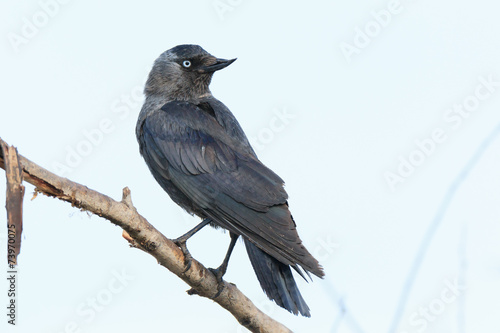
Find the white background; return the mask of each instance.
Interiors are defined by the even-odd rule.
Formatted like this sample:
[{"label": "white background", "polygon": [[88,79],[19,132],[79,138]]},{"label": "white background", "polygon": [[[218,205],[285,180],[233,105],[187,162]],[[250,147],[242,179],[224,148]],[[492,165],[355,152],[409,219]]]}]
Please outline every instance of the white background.
[{"label": "white background", "polygon": [[[0,136],[32,161],[73,180],[120,200],[122,187],[129,186],[136,209],[168,237],[175,238],[198,222],[175,205],[155,182],[139,154],[134,129],[142,101],[141,91],[149,68],[160,52],[182,43],[198,44],[219,58],[239,58],[233,65],[214,75],[211,92],[234,112],[256,149],[260,159],[286,180],[290,206],[303,242],[323,264],[327,278],[307,283],[297,278],[302,294],[311,308],[312,318],[295,317],[267,300],[255,277],[241,241],[237,245],[225,279],[236,284],[259,307],[296,332],[499,332],[498,319],[500,288],[500,137],[500,50],[498,6],[489,1],[327,1],[309,2],[221,0],[164,2],[156,1],[5,1],[0,4]],[[129,248],[118,227],[60,201],[40,195],[32,201],[33,186],[26,184],[22,252],[19,258],[18,310],[17,327],[6,324],[7,281],[0,282],[1,332],[244,332],[232,316],[212,301],[184,293],[189,287],[144,252]],[[187,243],[194,256],[208,267],[218,266],[229,242],[228,234],[206,228]],[[0,235],[0,258],[6,258],[5,227]],[[458,119],[452,108],[465,103],[469,109]],[[386,179],[389,172],[396,175],[406,173],[392,187]],[[436,128],[442,142],[429,143]],[[118,283],[116,274],[126,274],[130,279]],[[0,201],[4,201],[5,185],[1,180]],[[458,281],[461,286],[458,290],[448,287]]]}]

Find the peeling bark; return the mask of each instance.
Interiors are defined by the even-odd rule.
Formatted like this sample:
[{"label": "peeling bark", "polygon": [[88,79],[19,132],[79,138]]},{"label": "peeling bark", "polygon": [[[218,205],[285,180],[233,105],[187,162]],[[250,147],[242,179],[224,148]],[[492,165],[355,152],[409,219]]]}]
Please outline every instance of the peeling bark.
[{"label": "peeling bark", "polygon": [[11,268],[17,264],[17,258],[21,249],[21,237],[23,226],[23,201],[25,188],[22,184],[22,172],[19,163],[17,149],[4,143],[4,142],[0,140],[1,150],[4,157],[1,164],[6,172],[7,184],[6,199],[7,221],[7,233],[8,237],[7,246],[7,261]]}]

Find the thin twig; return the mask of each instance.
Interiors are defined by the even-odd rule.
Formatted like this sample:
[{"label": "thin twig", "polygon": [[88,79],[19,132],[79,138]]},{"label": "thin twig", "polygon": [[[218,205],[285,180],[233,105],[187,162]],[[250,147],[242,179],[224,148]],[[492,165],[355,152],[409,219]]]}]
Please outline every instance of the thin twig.
[{"label": "thin twig", "polygon": [[399,325],[402,316],[405,310],[407,302],[418,272],[424,259],[433,237],[441,223],[456,193],[471,171],[476,165],[486,150],[494,140],[500,133],[500,122],[488,135],[481,143],[472,156],[450,186],[447,191],[434,217],[422,239],[404,285],[402,291],[391,325],[388,331],[390,333],[395,333]]},{"label": "thin twig", "polygon": [[[458,253],[459,265],[458,284],[461,286],[466,286],[467,280],[466,282],[467,266],[468,266],[467,259],[467,226],[464,222],[461,232],[458,247]],[[466,298],[466,290],[464,293],[458,300],[457,317],[457,329],[459,333],[465,333],[466,329],[465,328],[466,322],[465,318],[466,314],[465,308]]]},{"label": "thin twig", "polygon": [[[363,333],[365,332],[349,309],[345,301],[344,296],[339,293],[336,289],[331,280],[325,280],[325,283],[322,284],[326,291],[329,295],[334,304],[340,308],[338,309],[342,312],[341,318],[345,325],[345,326],[349,327],[350,331],[358,333]],[[330,329],[331,333],[336,332],[335,323],[334,323]]]}]

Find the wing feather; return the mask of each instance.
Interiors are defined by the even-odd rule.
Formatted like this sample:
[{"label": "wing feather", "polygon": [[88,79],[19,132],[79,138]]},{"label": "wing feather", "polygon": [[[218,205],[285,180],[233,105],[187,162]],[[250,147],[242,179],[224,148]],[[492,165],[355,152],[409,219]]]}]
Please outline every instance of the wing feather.
[{"label": "wing feather", "polygon": [[151,157],[150,162],[156,164],[154,168],[161,170],[180,191],[219,225],[245,238],[280,261],[297,269],[297,264],[319,276],[323,275],[316,260],[310,255],[302,244],[287,206],[287,197],[282,179],[258,160],[248,143],[237,140],[227,132],[214,116],[188,102],[170,102],[148,116],[142,125],[142,151]]}]

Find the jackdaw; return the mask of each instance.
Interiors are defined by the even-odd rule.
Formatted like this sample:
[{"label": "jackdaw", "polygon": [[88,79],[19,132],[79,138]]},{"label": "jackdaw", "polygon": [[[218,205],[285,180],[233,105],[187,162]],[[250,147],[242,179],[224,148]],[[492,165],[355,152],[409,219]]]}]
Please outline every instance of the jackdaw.
[{"label": "jackdaw", "polygon": [[191,214],[195,214],[203,219],[197,227],[175,240],[185,254],[186,259],[190,258],[186,245],[186,240],[205,225],[209,224],[229,230],[231,241],[226,257],[219,268],[212,270],[220,283],[226,270],[230,255],[238,237],[242,236],[253,268],[266,295],[278,305],[293,313],[309,317],[310,312],[297,287],[290,268],[294,269],[304,278],[303,270],[322,278],[324,273],[317,260],[307,251],[298,235],[295,223],[289,210],[283,180],[260,161],[235,117],[225,105],[211,95],[209,86],[214,72],[226,67],[235,61],[216,58],[197,45],[179,45],[161,54],[156,60],[147,80],[144,91],[146,99],[138,118],[136,133],[142,155],[155,179],[176,203]]}]

